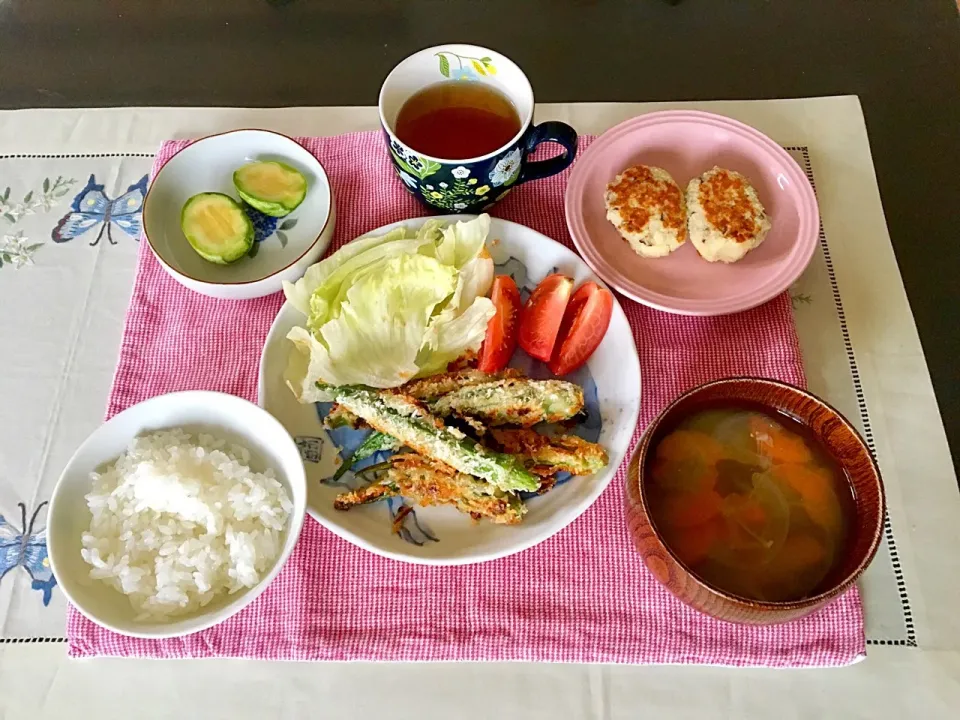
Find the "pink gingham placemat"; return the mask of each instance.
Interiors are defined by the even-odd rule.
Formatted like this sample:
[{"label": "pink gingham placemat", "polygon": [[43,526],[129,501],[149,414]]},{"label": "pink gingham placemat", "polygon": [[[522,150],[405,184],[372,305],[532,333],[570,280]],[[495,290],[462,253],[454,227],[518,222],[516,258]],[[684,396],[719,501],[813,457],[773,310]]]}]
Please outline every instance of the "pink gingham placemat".
[{"label": "pink gingham placemat", "polygon": [[[507,660],[642,663],[704,663],[737,666],[834,666],[852,663],[865,654],[862,606],[856,587],[817,614],[776,627],[744,627],[713,620],[682,605],[648,573],[630,542],[623,517],[623,467],[609,487],[585,514],[550,540],[512,557],[465,567],[412,566],[373,555],[344,541],[308,517],[293,555],[272,585],[252,605],[218,626],[184,638],[157,640],[126,638],[99,627],[69,608],[67,631],[71,656],[234,657],[304,660],[369,660],[394,661]],[[186,389],[208,389],[232,393],[256,402],[258,362],[263,342],[283,299],[280,294],[251,301],[216,301],[182,288],[162,270],[143,241],[107,416],[157,394]],[[785,294],[758,308],[732,317],[694,318],[664,314],[620,297],[636,339],[643,373],[641,429],[676,395],[708,380],[745,373],[805,384],[790,300]],[[298,140],[323,162],[337,197],[337,223],[332,249],[374,228],[425,212],[394,177],[380,133],[371,132]],[[564,223],[563,196],[567,173],[518,187],[492,212],[526,225],[573,248]],[[154,174],[186,141],[166,142],[155,159]]]}]

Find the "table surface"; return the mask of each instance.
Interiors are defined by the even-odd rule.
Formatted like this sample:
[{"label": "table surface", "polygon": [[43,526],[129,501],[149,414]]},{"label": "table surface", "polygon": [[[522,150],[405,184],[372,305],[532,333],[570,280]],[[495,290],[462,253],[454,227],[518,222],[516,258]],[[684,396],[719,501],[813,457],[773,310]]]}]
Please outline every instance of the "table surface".
[{"label": "table surface", "polygon": [[954,0],[839,2],[835,0],[524,0],[210,0],[156,0],[147,4],[105,0],[8,0],[0,4],[0,108],[141,105],[264,106],[371,105],[384,75],[403,57],[421,47],[457,40],[490,46],[509,54],[528,72],[540,102],[740,99],[857,94],[863,105],[888,224],[955,457],[960,456],[960,392],[955,359],[960,353],[960,327],[950,309],[960,300],[956,275],[960,265],[960,245],[955,237],[956,159],[960,154],[960,24]]},{"label": "table surface", "polygon": [[[501,716],[628,718],[640,707],[665,717],[766,717],[774,705],[787,717],[829,716],[853,718],[952,717],[960,703],[960,621],[955,611],[960,559],[960,504],[945,438],[886,227],[861,108],[855,96],[800,100],[678,103],[582,103],[537,106],[538,119],[567,121],[587,133],[599,133],[632,116],[681,106],[725,114],[758,128],[797,153],[819,189],[824,233],[819,252],[791,293],[810,386],[853,420],[871,441],[884,474],[890,521],[879,555],[861,581],[870,647],[867,660],[849,669],[795,672],[524,663],[450,664],[333,663],[321,665],[221,659],[204,661],[70,660],[61,641],[64,600],[55,588],[48,607],[28,573],[14,569],[0,587],[0,717],[120,717],[133,699],[144,717],[171,717],[184,706],[210,708],[217,716],[310,717],[320,706],[346,717],[478,717]],[[0,511],[11,513],[15,502],[48,497],[62,467],[84,437],[100,423],[116,357],[137,245],[118,231],[117,243],[41,243],[33,266],[2,269],[0,335],[10,342],[0,379]],[[196,137],[238,127],[268,127],[290,135],[331,134],[377,128],[376,107],[275,109],[181,108],[19,111],[0,113],[0,170],[15,199],[55,178],[54,184],[96,175],[112,198],[147,172],[155,149],[167,138]],[[71,191],[13,222],[13,233],[42,241],[69,204]],[[112,693],[102,693],[102,677],[110,677]],[[482,697],[483,703],[463,703],[463,698]]]}]

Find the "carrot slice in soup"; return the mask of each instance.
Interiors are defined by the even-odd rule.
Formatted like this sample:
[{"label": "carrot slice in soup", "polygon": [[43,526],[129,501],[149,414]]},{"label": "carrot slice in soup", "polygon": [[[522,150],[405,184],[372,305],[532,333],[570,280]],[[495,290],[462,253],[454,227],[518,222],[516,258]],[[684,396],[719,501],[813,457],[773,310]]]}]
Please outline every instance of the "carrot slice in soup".
[{"label": "carrot slice in soup", "polygon": [[842,523],[841,510],[838,497],[829,471],[808,465],[786,464],[777,467],[776,475],[799,496],[803,508],[812,521],[829,532],[835,532]]},{"label": "carrot slice in soup", "polygon": [[775,464],[791,463],[800,464],[811,462],[813,458],[810,450],[806,442],[803,438],[770,419],[756,414],[750,420],[750,434],[757,444],[758,453],[768,458]]},{"label": "carrot slice in soup", "polygon": [[762,505],[756,500],[752,498],[748,498],[739,509],[739,518],[743,525],[752,528],[763,528],[767,522],[767,513]]},{"label": "carrot slice in soup", "polygon": [[714,544],[719,538],[723,528],[722,521],[716,517],[708,522],[685,528],[675,528],[669,533],[665,533],[665,539],[669,547],[683,563],[691,567],[696,566],[707,558]]},{"label": "carrot slice in soup", "polygon": [[671,527],[686,528],[705,523],[720,514],[722,499],[718,493],[712,490],[698,492],[672,495],[664,499],[660,514],[663,524]]},{"label": "carrot slice in soup", "polygon": [[777,559],[777,564],[781,566],[786,574],[791,574],[803,572],[823,563],[826,558],[826,549],[824,545],[810,535],[792,535],[787,539]]}]

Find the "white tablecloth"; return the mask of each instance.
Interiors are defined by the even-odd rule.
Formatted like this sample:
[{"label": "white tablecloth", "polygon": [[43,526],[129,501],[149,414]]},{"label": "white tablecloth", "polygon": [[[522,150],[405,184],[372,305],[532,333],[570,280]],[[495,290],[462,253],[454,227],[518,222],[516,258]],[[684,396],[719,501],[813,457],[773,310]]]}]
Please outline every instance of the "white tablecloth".
[{"label": "white tablecloth", "polygon": [[[875,449],[885,479],[891,524],[877,559],[863,580],[869,646],[866,661],[843,671],[776,672],[689,668],[508,664],[392,665],[291,664],[217,660],[195,662],[114,660],[72,661],[65,659],[62,595],[39,569],[11,568],[0,583],[0,717],[128,716],[124,700],[135,702],[137,716],[161,717],[192,706],[220,714],[310,715],[323,708],[332,716],[489,717],[493,715],[618,717],[660,708],[674,715],[765,717],[774,705],[778,714],[807,717],[827,712],[848,717],[938,717],[960,699],[960,622],[952,611],[960,582],[960,500],[936,404],[884,222],[862,115],[855,97],[812,100],[675,104],[584,104],[539,106],[538,119],[563,119],[585,133],[597,133],[634,114],[667,107],[697,107],[727,114],[756,126],[787,147],[813,177],[820,201],[824,232],[816,259],[791,292],[811,389],[829,399],[858,424]],[[66,459],[102,418],[131,285],[137,242],[117,225],[98,225],[64,242],[55,242],[55,230],[85,186],[102,184],[105,197],[115,198],[142,180],[162,139],[197,136],[234,127],[264,127],[295,135],[325,135],[377,126],[374,108],[298,108],[277,110],[215,109],[136,109],[0,112],[0,358],[0,512],[13,532],[22,532],[19,503],[24,503],[27,526],[38,507],[32,542],[42,542],[46,500]]]}]

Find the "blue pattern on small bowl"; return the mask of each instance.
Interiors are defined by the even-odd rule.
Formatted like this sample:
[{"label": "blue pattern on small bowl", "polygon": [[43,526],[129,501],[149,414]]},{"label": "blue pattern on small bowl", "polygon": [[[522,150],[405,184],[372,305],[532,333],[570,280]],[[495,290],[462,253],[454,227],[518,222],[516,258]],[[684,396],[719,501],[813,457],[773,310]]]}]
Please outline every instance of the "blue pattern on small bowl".
[{"label": "blue pattern on small bowl", "polygon": [[258,244],[275,235],[279,240],[281,247],[286,247],[288,240],[287,231],[292,230],[299,221],[295,218],[289,217],[279,218],[267,215],[244,203],[243,208],[254,227],[254,237],[255,243],[251,250],[251,256],[257,254]]},{"label": "blue pattern on small bowl", "polygon": [[[537,428],[544,432],[558,431],[575,434],[591,442],[597,442],[601,434],[602,424],[597,386],[588,366],[584,366],[563,378],[582,387],[584,392],[584,407],[574,427],[541,425]],[[368,484],[360,475],[363,469],[385,461],[394,451],[380,450],[355,464],[335,480],[331,478],[324,480],[325,484],[340,488],[344,491],[355,490]],[[438,542],[439,538],[417,517],[414,509],[410,508],[400,519],[397,534],[406,542],[420,546],[430,542]],[[330,440],[340,449],[339,454],[342,462],[350,462],[354,453],[372,431],[342,427],[327,429]],[[510,257],[504,262],[495,266],[496,274],[509,274],[520,288],[522,299],[526,299],[537,283],[528,278],[526,266],[516,258]],[[518,350],[509,365],[524,372],[528,377],[536,379],[550,379],[555,377],[544,363]],[[318,463],[320,455],[320,438],[297,437],[296,441],[305,460]],[[412,504],[403,498],[393,497],[373,504],[378,507],[386,505],[388,512],[387,521],[396,523],[399,512]],[[321,423],[331,410],[334,403],[317,403],[316,408]],[[566,472],[557,474],[556,486],[569,481],[573,476]],[[526,501],[536,501],[537,493],[522,493],[521,497]],[[351,512],[362,512],[363,508],[356,508]]]},{"label": "blue pattern on small bowl", "polygon": [[261,242],[272,235],[274,233],[279,222],[279,218],[267,215],[248,205],[244,205],[243,209],[253,225],[254,229],[255,242]]}]

